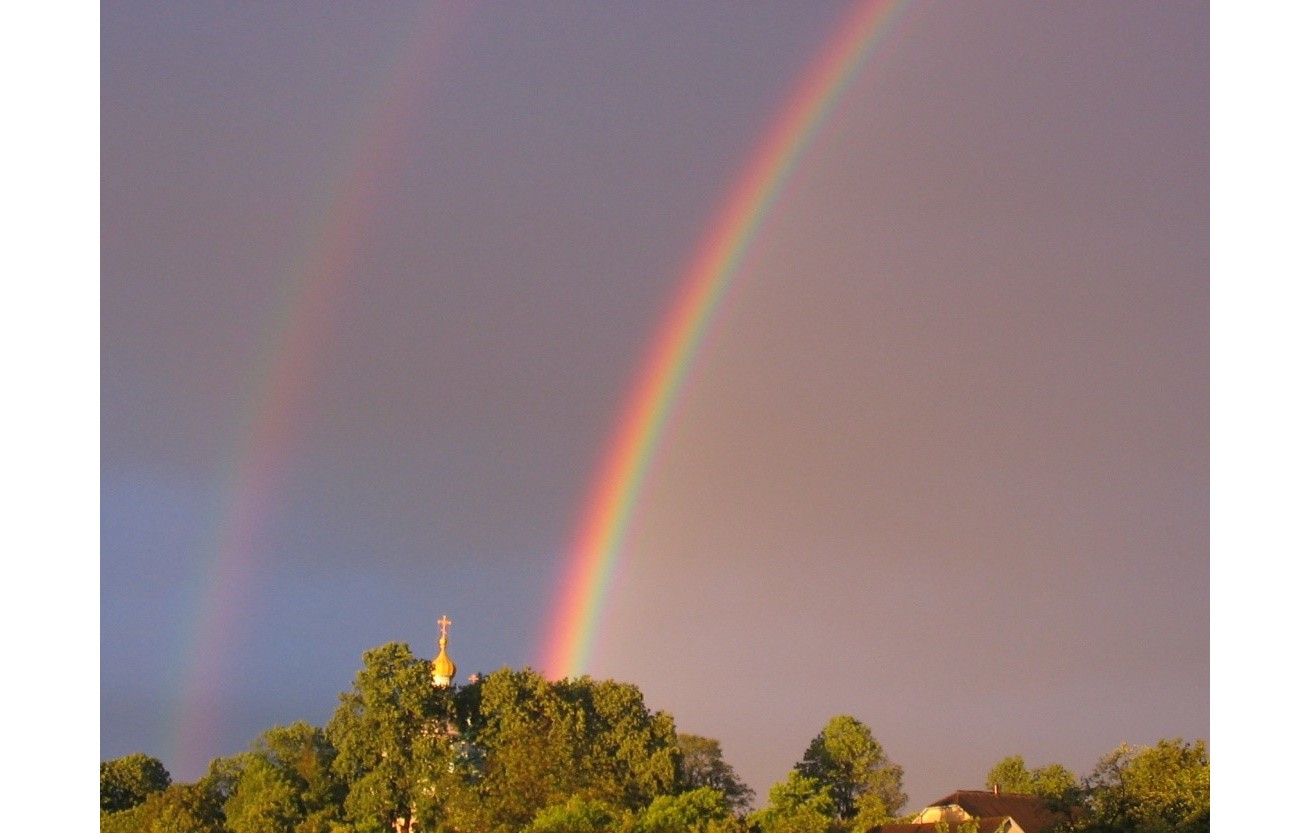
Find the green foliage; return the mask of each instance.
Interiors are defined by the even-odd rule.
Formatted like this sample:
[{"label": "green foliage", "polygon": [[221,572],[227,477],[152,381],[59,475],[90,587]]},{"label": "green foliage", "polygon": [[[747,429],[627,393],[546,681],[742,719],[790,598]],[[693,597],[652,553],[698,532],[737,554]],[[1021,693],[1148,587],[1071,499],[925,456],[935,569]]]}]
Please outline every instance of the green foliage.
[{"label": "green foliage", "polygon": [[705,833],[716,823],[729,821],[733,814],[723,793],[711,787],[702,787],[675,795],[663,795],[656,798],[636,816],[632,829],[633,833]]},{"label": "green foliage", "polygon": [[429,783],[449,768],[450,740],[454,714],[448,690],[431,686],[427,661],[415,658],[406,644],[391,643],[364,653],[364,667],[356,676],[352,691],[341,695],[339,706],[327,725],[326,738],[337,752],[330,765],[330,772],[345,785],[343,810],[359,833],[384,833],[407,829],[412,823],[416,804]]},{"label": "green foliage", "polygon": [[719,741],[697,735],[679,733],[676,738],[681,755],[679,774],[679,784],[682,789],[691,790],[707,787],[713,788],[723,794],[730,808],[736,812],[743,812],[754,799],[755,792],[739,778],[733,769],[723,758]]},{"label": "green foliage", "polygon": [[274,727],[260,735],[246,754],[213,762],[205,781],[215,794],[222,797],[229,833],[307,833],[339,818],[347,787],[330,769],[337,753],[322,730],[301,722],[285,727]]},{"label": "green foliage", "polygon": [[501,669],[481,681],[480,722],[484,725],[477,738],[483,761],[477,786],[477,809],[482,829],[518,829],[530,823],[539,811],[552,804],[563,803],[575,795],[599,801],[603,796],[581,792],[584,781],[581,770],[586,717],[581,707],[562,698],[546,679],[529,670],[516,671]]},{"label": "green foliage", "polygon": [[830,785],[821,782],[818,778],[806,775],[797,769],[792,769],[785,780],[774,785],[769,791],[769,801],[765,808],[751,814],[748,818],[751,826],[765,833],[828,833],[835,829],[834,821],[836,806]]},{"label": "green foliage", "polygon": [[617,828],[623,813],[612,806],[602,802],[575,796],[562,804],[554,804],[544,808],[536,814],[532,822],[526,829],[527,833],[603,833]]},{"label": "green foliage", "polygon": [[1072,771],[1059,764],[1051,764],[1031,770],[1034,794],[1042,797],[1057,806],[1066,806],[1073,800],[1078,788],[1078,780]]},{"label": "green foliage", "polygon": [[111,813],[129,809],[142,803],[150,794],[162,791],[171,784],[171,776],[160,761],[143,753],[132,753],[100,764],[100,809]]},{"label": "green foliage", "polygon": [[480,764],[468,780],[476,792],[476,801],[459,801],[464,825],[489,830],[515,830],[531,823],[544,808],[564,803],[576,796],[620,809],[635,810],[675,788],[677,768],[676,732],[669,715],[649,712],[636,686],[587,678],[551,683],[533,671],[502,669],[481,680],[472,741]]},{"label": "green foliage", "polygon": [[563,698],[581,708],[585,718],[585,729],[581,741],[584,763],[582,767],[590,787],[605,799],[627,809],[636,809],[675,789],[680,754],[673,720],[669,714],[647,710],[641,691],[635,685],[607,680],[584,679],[566,680],[553,685]]},{"label": "green foliage", "polygon": [[[432,687],[427,663],[396,642],[366,653],[362,668],[324,730],[302,723],[268,729],[241,755],[216,759],[196,784],[173,784],[161,762],[140,753],[101,763],[101,833],[601,833],[854,833],[892,820],[905,804],[901,767],[891,762],[866,725],[850,716],[832,717],[785,779],[771,788],[766,807],[741,818],[754,794],[724,760],[717,740],[676,732],[671,716],[648,709],[638,687],[585,678],[551,682],[531,670],[501,670],[465,687]],[[1148,747],[1123,746],[1106,755],[1080,787],[1069,770],[1057,764],[1030,769],[1018,754],[1003,758],[988,772],[987,783],[1007,792],[1045,796],[1054,810],[1068,810],[1061,830],[1091,833],[1209,833],[1209,759],[1206,745],[1173,739]],[[976,833],[966,821],[956,833]]]},{"label": "green foliage", "polygon": [[1066,804],[1070,801],[1078,786],[1076,778],[1072,772],[1060,764],[1052,764],[1042,767],[1029,769],[1021,755],[1011,755],[998,762],[989,772],[986,779],[986,787],[1009,793],[1040,796],[1060,805]]},{"label": "green foliage", "polygon": [[903,768],[889,761],[884,751],[867,726],[853,717],[841,715],[832,718],[810,745],[795,769],[829,788],[835,808],[836,819],[842,822],[854,822],[855,828],[862,828],[891,820],[908,800],[902,789]]},{"label": "green foliage", "polygon": [[265,759],[253,757],[244,770],[231,796],[224,806],[228,827],[231,833],[293,833],[295,826],[304,816],[303,808],[296,788],[288,777]]},{"label": "green foliage", "polygon": [[1078,826],[1080,830],[1132,833],[1209,833],[1209,784],[1210,768],[1207,746],[1201,739],[1190,745],[1180,739],[1160,740],[1154,747],[1134,747],[1125,744],[1103,757],[1085,783],[1087,814]]},{"label": "green foliage", "polygon": [[221,806],[213,794],[199,784],[183,785],[174,784],[161,791],[152,792],[142,803],[124,811],[101,814],[101,833],[225,833]]},{"label": "green foliage", "polygon": [[1018,755],[1012,755],[1004,758],[992,767],[987,775],[985,785],[987,789],[996,789],[1002,792],[1027,795],[1034,794],[1035,790],[1032,777],[1022,756]]}]

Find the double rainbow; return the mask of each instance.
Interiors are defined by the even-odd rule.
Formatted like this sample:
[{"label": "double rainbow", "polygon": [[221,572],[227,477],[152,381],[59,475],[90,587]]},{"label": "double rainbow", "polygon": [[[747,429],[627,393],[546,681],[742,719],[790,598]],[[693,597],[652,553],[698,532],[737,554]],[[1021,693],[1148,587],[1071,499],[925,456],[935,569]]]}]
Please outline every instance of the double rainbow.
[{"label": "double rainbow", "polygon": [[761,140],[739,180],[728,195],[680,281],[672,306],[655,336],[599,468],[566,561],[561,587],[546,627],[540,666],[549,677],[560,678],[584,674],[590,661],[605,603],[649,466],[663,436],[669,416],[707,332],[764,221],[803,156],[839,100],[887,34],[908,0],[868,0],[858,3],[823,49]]}]

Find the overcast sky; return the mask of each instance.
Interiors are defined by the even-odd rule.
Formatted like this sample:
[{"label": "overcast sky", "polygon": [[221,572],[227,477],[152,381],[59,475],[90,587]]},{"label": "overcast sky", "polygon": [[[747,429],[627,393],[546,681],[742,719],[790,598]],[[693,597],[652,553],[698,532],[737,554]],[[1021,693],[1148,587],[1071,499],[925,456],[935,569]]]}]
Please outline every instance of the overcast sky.
[{"label": "overcast sky", "polygon": [[[849,16],[851,3],[253,4],[106,0],[101,6],[101,758],[144,750],[186,781],[276,723],[325,723],[369,648],[395,640],[431,657],[440,615],[451,617],[450,654],[465,674],[535,664],[569,542],[621,406],[690,258],[787,96]],[[727,759],[763,797],[833,714],[862,719],[905,771],[911,807],[983,782],[992,763],[1011,753],[1084,772],[1119,743],[1209,737],[1209,15],[1204,3],[908,2],[787,182],[698,357],[642,491],[589,674],[634,682],[684,730],[721,739]]]}]

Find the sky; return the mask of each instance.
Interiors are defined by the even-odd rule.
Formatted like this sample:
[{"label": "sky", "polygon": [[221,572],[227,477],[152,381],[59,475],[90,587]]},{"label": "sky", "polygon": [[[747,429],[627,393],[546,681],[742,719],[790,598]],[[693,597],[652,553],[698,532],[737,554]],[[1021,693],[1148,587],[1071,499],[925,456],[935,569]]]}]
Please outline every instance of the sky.
[{"label": "sky", "polygon": [[[279,723],[325,723],[369,648],[398,640],[431,657],[443,614],[459,675],[545,664],[543,641],[558,613],[563,575],[625,405],[692,261],[785,105],[858,8],[851,2],[734,4],[110,2],[100,6],[99,590],[101,759],[144,750],[185,781]],[[834,714],[860,718],[904,771],[910,809],[983,782],[991,765],[1008,754],[1085,773],[1117,744],[1210,737],[1210,22],[1205,4],[902,1],[780,186],[708,326],[656,443],[606,589],[585,674],[633,682],[683,730],[720,739],[727,760],[763,798]]]}]

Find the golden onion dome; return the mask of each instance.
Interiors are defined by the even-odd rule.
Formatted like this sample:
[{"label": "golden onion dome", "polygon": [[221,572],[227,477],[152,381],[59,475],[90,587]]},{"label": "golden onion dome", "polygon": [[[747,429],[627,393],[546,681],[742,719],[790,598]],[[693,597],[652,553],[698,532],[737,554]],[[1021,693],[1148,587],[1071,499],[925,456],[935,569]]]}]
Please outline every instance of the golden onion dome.
[{"label": "golden onion dome", "polygon": [[456,672],[456,666],[446,653],[446,638],[439,639],[440,650],[438,656],[432,661],[432,667],[434,676],[441,676],[449,678],[453,677]]},{"label": "golden onion dome", "polygon": [[451,621],[443,615],[442,619],[438,623],[441,628],[441,634],[438,641],[439,647],[439,652],[436,658],[432,661],[431,672],[433,684],[442,687],[450,685],[456,673],[456,665],[448,656],[446,650],[447,641],[446,630]]}]

